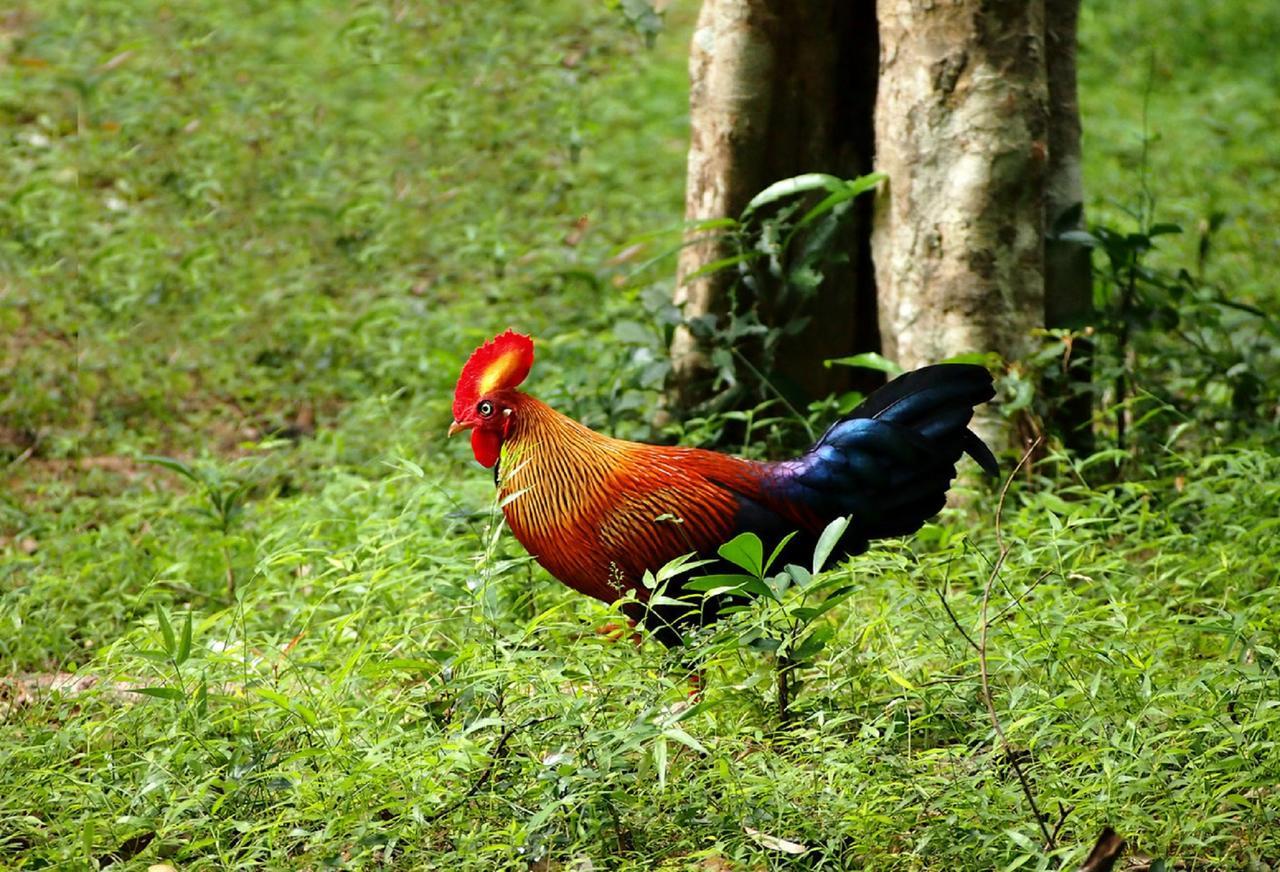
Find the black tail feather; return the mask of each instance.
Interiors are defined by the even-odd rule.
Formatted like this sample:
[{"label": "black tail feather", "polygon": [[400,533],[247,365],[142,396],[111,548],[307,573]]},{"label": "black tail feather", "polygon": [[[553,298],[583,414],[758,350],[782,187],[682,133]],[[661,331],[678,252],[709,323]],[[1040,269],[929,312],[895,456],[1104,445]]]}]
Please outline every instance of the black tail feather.
[{"label": "black tail feather", "polygon": [[995,397],[991,374],[978,365],[940,364],[902,375],[867,398],[850,415],[834,424],[806,455],[785,465],[786,488],[791,497],[804,500],[824,519],[848,514],[854,518],[841,548],[847,553],[859,553],[870,539],[910,534],[945,505],[946,493],[956,475],[956,463],[967,453],[989,474],[998,475],[997,461],[988,447],[968,428],[975,407]]}]

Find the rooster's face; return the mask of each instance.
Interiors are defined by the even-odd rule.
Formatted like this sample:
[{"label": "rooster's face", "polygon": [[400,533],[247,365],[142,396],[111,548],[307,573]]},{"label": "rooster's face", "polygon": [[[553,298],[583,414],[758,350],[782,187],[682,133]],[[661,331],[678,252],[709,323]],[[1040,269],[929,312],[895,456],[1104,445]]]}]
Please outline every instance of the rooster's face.
[{"label": "rooster's face", "polygon": [[449,436],[466,429],[472,430],[471,440],[475,459],[485,467],[492,467],[498,460],[502,444],[509,430],[514,409],[512,403],[514,391],[503,391],[482,397],[465,415],[455,418],[448,430]]},{"label": "rooster's face", "polygon": [[455,392],[453,407],[454,419],[449,429],[449,436],[466,429],[472,429],[472,447],[476,460],[484,466],[491,467],[498,461],[503,441],[509,431],[517,393],[514,389],[527,377],[533,361],[533,344],[529,337],[508,330],[478,348],[463,367]]}]

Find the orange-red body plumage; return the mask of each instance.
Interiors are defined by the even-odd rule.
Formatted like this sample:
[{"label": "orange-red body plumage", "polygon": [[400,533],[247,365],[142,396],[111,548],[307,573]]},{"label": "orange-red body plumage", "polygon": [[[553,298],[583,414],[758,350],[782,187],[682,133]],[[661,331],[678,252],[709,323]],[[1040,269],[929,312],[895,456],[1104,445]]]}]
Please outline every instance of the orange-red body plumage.
[{"label": "orange-red body plumage", "polygon": [[[696,448],[656,446],[619,440],[596,433],[529,396],[511,392],[512,426],[506,438],[498,488],[506,520],[515,537],[552,575],[580,592],[610,603],[635,588],[642,600],[648,593],[639,583],[646,569],[654,570],[672,559],[691,552],[713,552],[736,533],[735,524],[743,498],[770,504],[766,486],[769,465]],[[774,507],[799,528],[819,526],[819,521],[801,505],[782,505]]]}]

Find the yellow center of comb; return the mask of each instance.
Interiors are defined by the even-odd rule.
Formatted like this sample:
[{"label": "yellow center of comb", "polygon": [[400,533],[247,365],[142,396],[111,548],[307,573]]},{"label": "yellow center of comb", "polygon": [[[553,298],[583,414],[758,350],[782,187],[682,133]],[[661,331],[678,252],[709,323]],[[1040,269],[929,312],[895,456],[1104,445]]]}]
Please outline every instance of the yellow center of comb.
[{"label": "yellow center of comb", "polygon": [[520,364],[518,352],[513,350],[505,353],[495,359],[487,368],[478,382],[478,390],[481,397],[508,383],[513,373],[518,369]]}]

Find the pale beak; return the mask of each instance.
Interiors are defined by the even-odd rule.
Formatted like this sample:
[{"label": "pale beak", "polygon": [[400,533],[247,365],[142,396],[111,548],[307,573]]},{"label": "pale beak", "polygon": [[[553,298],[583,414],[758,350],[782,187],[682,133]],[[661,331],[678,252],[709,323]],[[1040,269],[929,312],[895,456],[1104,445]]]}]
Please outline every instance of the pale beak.
[{"label": "pale beak", "polygon": [[451,424],[448,430],[448,437],[451,437],[457,433],[469,428],[471,425],[454,420]]}]

